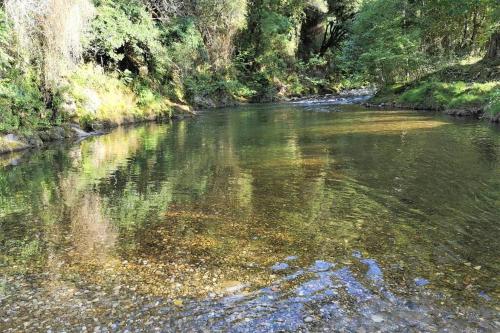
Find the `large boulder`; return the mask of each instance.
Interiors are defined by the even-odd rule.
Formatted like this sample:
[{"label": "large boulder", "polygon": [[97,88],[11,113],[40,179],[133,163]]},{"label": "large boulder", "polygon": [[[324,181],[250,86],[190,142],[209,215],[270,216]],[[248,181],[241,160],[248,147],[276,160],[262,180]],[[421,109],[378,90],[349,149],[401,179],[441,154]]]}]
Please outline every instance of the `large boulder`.
[{"label": "large boulder", "polygon": [[65,129],[61,127],[51,127],[50,129],[40,132],[39,135],[41,139],[43,142],[47,142],[60,141],[67,137]]},{"label": "large boulder", "polygon": [[72,133],[73,131],[74,136],[78,138],[84,138],[92,135],[92,134],[83,130],[77,125],[72,125],[70,126]]},{"label": "large boulder", "polygon": [[207,96],[202,96],[196,95],[195,97],[194,95],[193,101],[196,106],[206,109],[213,108],[217,107],[217,105],[212,98],[211,98]]}]

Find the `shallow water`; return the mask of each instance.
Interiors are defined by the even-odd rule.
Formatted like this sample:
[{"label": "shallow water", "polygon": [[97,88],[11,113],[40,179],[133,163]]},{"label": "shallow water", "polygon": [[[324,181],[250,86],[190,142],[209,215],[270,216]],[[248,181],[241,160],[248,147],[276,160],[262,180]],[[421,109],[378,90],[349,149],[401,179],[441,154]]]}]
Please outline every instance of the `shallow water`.
[{"label": "shallow water", "polygon": [[0,161],[0,331],[80,331],[84,328],[99,331],[145,330],[316,331],[407,330],[411,331],[447,330],[499,331],[500,213],[500,129],[481,122],[458,120],[430,113],[367,110],[355,105],[329,105],[323,103],[313,104],[253,106],[207,112],[196,119],[117,130],[108,135],[21,156],[11,156]]}]

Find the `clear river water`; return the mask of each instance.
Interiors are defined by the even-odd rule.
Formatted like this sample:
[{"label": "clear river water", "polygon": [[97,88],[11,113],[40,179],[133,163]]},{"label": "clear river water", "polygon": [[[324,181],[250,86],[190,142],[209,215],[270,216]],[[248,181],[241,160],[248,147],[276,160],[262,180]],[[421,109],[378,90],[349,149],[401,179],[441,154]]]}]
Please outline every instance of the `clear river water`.
[{"label": "clear river water", "polygon": [[206,112],[194,119],[116,129],[109,134],[72,144],[51,145],[48,149],[0,158],[0,332],[134,332],[138,331],[239,332],[297,332],[446,331],[500,332],[500,129],[482,122],[450,118],[433,113],[366,109],[357,105],[338,105],[322,102],[237,107]]}]

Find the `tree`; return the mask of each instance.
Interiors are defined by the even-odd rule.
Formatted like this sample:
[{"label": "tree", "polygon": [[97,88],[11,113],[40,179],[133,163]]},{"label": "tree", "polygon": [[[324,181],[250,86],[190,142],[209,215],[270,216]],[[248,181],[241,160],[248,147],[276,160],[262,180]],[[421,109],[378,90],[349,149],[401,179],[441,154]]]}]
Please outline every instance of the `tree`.
[{"label": "tree", "polygon": [[[12,23],[20,48],[20,53],[28,59],[39,63],[41,71],[42,90],[44,90],[45,102],[48,107],[52,107],[53,95],[62,83],[61,79],[69,68],[80,60],[82,50],[81,39],[94,13],[92,4],[87,0],[5,0],[5,11]],[[57,115],[54,110],[53,118]]]},{"label": "tree", "polygon": [[229,65],[234,51],[234,38],[240,29],[246,27],[247,4],[247,0],[197,0],[193,6],[193,15],[196,19],[198,28],[202,35],[209,55],[210,61],[213,64],[216,71]]},{"label": "tree", "polygon": [[358,1],[342,1],[328,0],[328,13],[326,25],[325,27],[323,40],[319,51],[320,55],[324,55],[328,49],[339,46],[341,42],[345,39],[348,33],[350,26],[358,8]]},{"label": "tree", "polygon": [[134,74],[139,74],[141,70],[162,74],[168,57],[163,46],[160,41],[161,32],[141,1],[122,1],[100,0],[97,5],[97,14],[91,25],[91,33],[88,34],[86,42],[85,57],[89,60],[95,61],[103,67],[112,70],[129,71]]},{"label": "tree", "polygon": [[191,1],[169,0],[143,0],[155,18],[165,24],[170,23],[173,18],[192,18],[196,23],[197,28],[203,37],[204,44],[208,54],[209,61],[217,71],[228,66],[231,62],[234,49],[234,40],[237,33],[246,26],[247,4],[247,0],[203,0]]},{"label": "tree", "polygon": [[493,2],[491,8],[495,8],[491,12],[490,18],[491,17],[490,21],[492,22],[491,31],[492,32],[487,45],[487,52],[484,59],[494,60],[498,60],[500,57],[500,6],[493,6],[494,4]]},{"label": "tree", "polygon": [[499,60],[500,58],[500,31],[496,31],[498,32],[493,33],[488,44],[487,51],[486,56],[485,54],[485,59],[490,60]]},{"label": "tree", "polygon": [[173,17],[185,15],[185,14],[192,3],[190,1],[174,0],[143,0],[144,3],[155,18],[165,23],[169,22]]}]

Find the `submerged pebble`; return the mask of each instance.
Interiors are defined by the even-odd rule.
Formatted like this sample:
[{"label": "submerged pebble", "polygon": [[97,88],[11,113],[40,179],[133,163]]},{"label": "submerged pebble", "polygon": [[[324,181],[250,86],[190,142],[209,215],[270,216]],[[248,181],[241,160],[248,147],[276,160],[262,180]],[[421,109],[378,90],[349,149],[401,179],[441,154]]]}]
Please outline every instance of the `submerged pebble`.
[{"label": "submerged pebble", "polygon": [[429,284],[429,281],[427,279],[423,278],[415,278],[414,280],[415,284],[417,287],[421,287],[425,286]]},{"label": "submerged pebble", "polygon": [[378,315],[373,315],[371,316],[371,320],[376,323],[380,323],[384,321],[384,318],[380,315],[376,314]]},{"label": "submerged pebble", "polygon": [[312,268],[312,270],[319,271],[326,271],[333,267],[334,265],[334,264],[324,261],[320,260],[316,260]]},{"label": "submerged pebble", "polygon": [[270,268],[274,271],[280,271],[285,270],[289,268],[289,265],[286,263],[277,263]]}]

